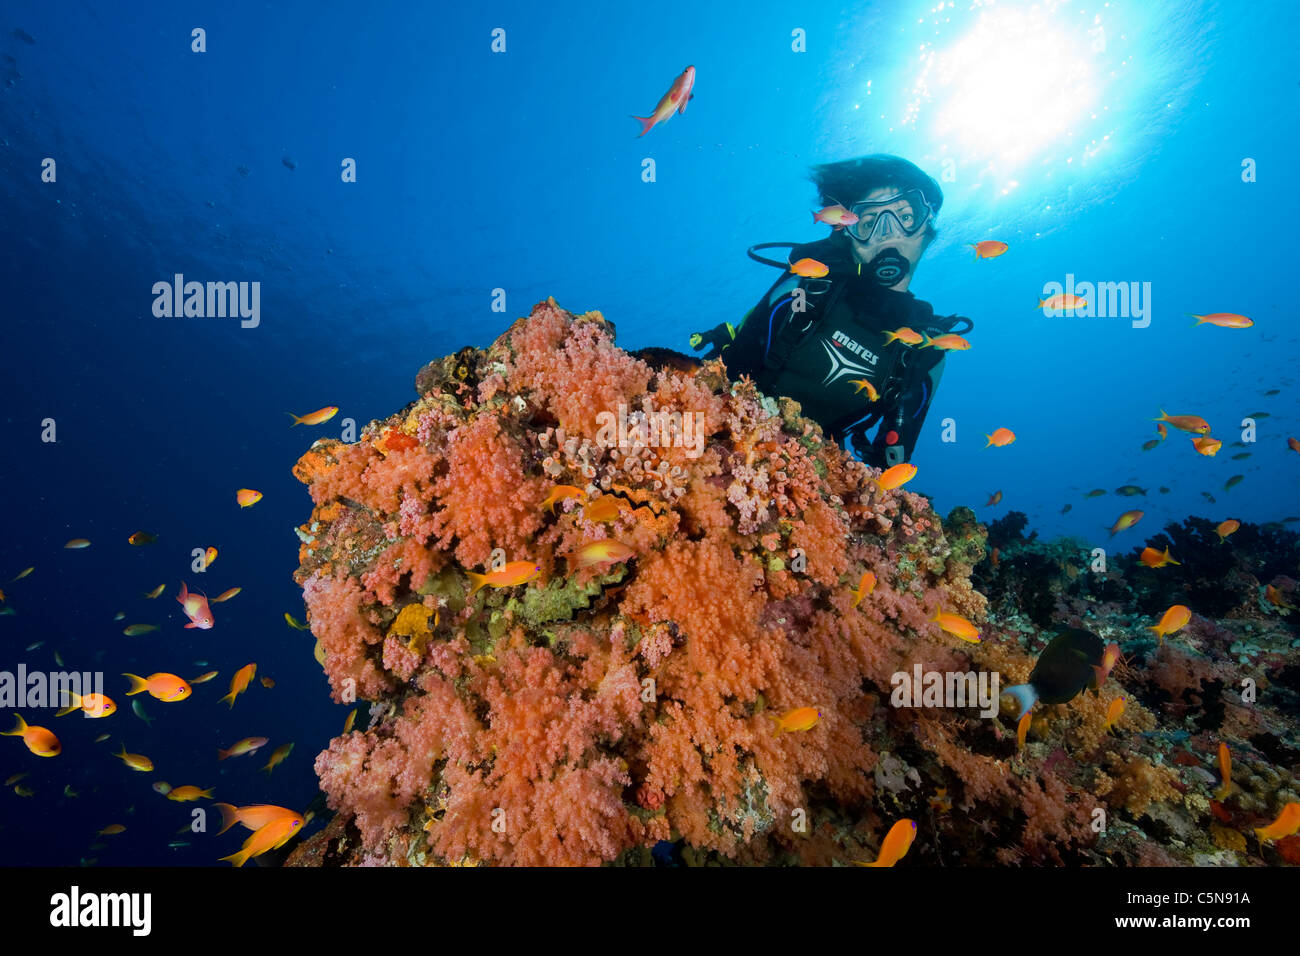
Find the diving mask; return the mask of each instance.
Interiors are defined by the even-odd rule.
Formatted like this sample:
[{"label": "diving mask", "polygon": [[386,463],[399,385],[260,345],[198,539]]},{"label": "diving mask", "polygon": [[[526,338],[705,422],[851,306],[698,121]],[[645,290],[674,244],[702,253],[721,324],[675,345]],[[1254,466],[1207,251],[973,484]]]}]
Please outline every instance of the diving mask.
[{"label": "diving mask", "polygon": [[863,243],[882,243],[916,236],[926,227],[932,216],[931,208],[920,190],[910,189],[887,198],[856,203],[850,208],[858,220],[846,229],[854,238]]}]

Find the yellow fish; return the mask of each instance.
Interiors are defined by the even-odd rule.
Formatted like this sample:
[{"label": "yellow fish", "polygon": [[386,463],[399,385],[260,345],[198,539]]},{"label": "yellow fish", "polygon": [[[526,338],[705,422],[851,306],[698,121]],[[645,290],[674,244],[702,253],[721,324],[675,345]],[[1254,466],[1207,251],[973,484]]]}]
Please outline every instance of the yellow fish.
[{"label": "yellow fish", "polygon": [[870,571],[866,571],[862,575],[857,589],[853,592],[854,596],[852,607],[856,608],[864,598],[873,592],[877,582],[876,575]]},{"label": "yellow fish", "polygon": [[501,569],[483,574],[470,571],[465,572],[473,583],[470,595],[471,597],[484,587],[501,588],[512,587],[528,583],[541,572],[540,566],[531,561],[515,561],[507,564]]},{"label": "yellow fish", "polygon": [[821,716],[819,709],[815,707],[803,707],[791,710],[780,716],[768,714],[769,718],[776,722],[776,734],[809,730],[817,724]]},{"label": "yellow fish", "polygon": [[191,785],[172,788],[166,795],[167,799],[178,802],[186,802],[195,801],[201,798],[212,799],[212,789],[204,789]]},{"label": "yellow fish", "polygon": [[165,589],[166,586],[164,582],[151,591],[146,592],[144,596],[148,599],[155,599],[160,596]]},{"label": "yellow fish", "polygon": [[299,631],[305,631],[309,630],[309,625],[300,622],[289,613],[285,611],[284,618],[287,624],[292,628]]},{"label": "yellow fish", "polygon": [[976,644],[982,642],[977,628],[965,618],[955,614],[943,612],[940,604],[936,609],[934,616],[928,620],[938,624],[942,630],[969,643]]},{"label": "yellow fish", "polygon": [[1117,520],[1110,530],[1110,535],[1113,536],[1120,531],[1128,529],[1137,523],[1144,515],[1144,511],[1140,510],[1132,510],[1122,514]]},{"label": "yellow fish", "polygon": [[922,335],[909,327],[904,326],[896,330],[885,333],[885,344],[887,345],[895,341],[900,341],[907,345],[916,345],[920,343],[924,340]]},{"label": "yellow fish", "polygon": [[893,490],[910,481],[917,473],[917,467],[909,463],[901,463],[886,470],[874,479],[881,490]]},{"label": "yellow fish", "polygon": [[636,556],[637,552],[626,544],[612,539],[604,539],[586,544],[566,557],[577,570],[602,565],[624,562]]},{"label": "yellow fish", "polygon": [[801,258],[790,266],[790,272],[805,278],[818,278],[826,276],[829,272],[829,268],[824,263],[812,258]]},{"label": "yellow fish", "polygon": [[1168,608],[1157,625],[1147,627],[1156,633],[1161,644],[1164,637],[1181,629],[1190,619],[1191,613],[1189,608],[1183,605],[1174,605]]},{"label": "yellow fish", "polygon": [[291,413],[287,413],[295,421],[291,427],[295,427],[300,424],[311,425],[316,425],[321,424],[330,419],[338,412],[339,408],[335,406],[327,406],[303,416],[298,416]]},{"label": "yellow fish", "polygon": [[551,491],[547,498],[542,501],[541,506],[554,515],[555,505],[569,498],[585,498],[586,494],[584,490],[575,486],[567,485],[557,485]]},{"label": "yellow fish", "polygon": [[905,818],[896,822],[891,828],[882,844],[876,861],[868,863],[858,863],[857,865],[869,867],[892,867],[906,855],[915,838],[916,830],[916,822],[910,819]]},{"label": "yellow fish", "polygon": [[294,745],[292,741],[277,748],[272,754],[267,764],[261,770],[270,775],[274,768],[280,764],[292,752]]},{"label": "yellow fish", "polygon": [[123,744],[122,750],[114,755],[122,759],[125,764],[132,769],[141,772],[151,772],[154,768],[152,761],[147,757],[143,755],[130,753],[126,752]]},{"label": "yellow fish", "polygon": [[632,507],[626,500],[614,495],[603,495],[584,507],[582,511],[582,517],[586,520],[594,522],[609,522],[615,520],[622,511],[628,510]]},{"label": "yellow fish", "polygon": [[926,334],[924,344],[920,348],[933,347],[944,351],[953,350],[968,350],[972,347],[967,340],[958,335],[950,333],[932,338]]},{"label": "yellow fish", "polygon": [[851,380],[848,383],[856,386],[855,394],[866,391],[870,402],[875,402],[879,400],[880,396],[878,391],[872,383],[866,378]]},{"label": "yellow fish", "polygon": [[1153,569],[1162,568],[1170,564],[1177,565],[1182,564],[1172,558],[1167,546],[1163,553],[1152,547],[1147,547],[1141,552],[1140,561],[1143,565]]},{"label": "yellow fish", "polygon": [[1108,707],[1104,731],[1114,733],[1114,728],[1116,723],[1125,710],[1126,700],[1123,696],[1113,699]]},{"label": "yellow fish", "polygon": [[1300,803],[1290,801],[1283,809],[1274,822],[1265,827],[1255,829],[1255,833],[1261,844],[1267,842],[1284,838],[1297,832],[1300,827]]}]

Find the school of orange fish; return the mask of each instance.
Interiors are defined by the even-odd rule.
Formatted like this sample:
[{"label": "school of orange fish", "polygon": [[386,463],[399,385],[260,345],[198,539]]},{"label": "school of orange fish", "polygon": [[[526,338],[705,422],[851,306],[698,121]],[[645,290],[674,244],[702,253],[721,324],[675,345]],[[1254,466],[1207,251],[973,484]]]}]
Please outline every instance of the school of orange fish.
[{"label": "school of orange fish", "polygon": [[[223,824],[218,836],[239,823],[252,832],[235,853],[219,858],[240,867],[249,859],[283,847],[311,818],[288,808],[264,804],[239,807],[218,801],[211,805],[222,814]],[[189,699],[195,686],[217,678],[219,671],[209,671],[187,681],[173,673],[158,672],[143,676],[123,672],[129,686],[123,691],[129,698],[143,693],[169,705]],[[188,620],[187,629],[212,629],[217,624],[210,605],[231,600],[243,590],[235,586],[210,600],[202,593],[193,593],[183,580],[176,598]],[[32,754],[51,759],[62,754],[62,744],[53,729],[28,723],[21,714],[16,714],[16,726],[0,735],[19,737]],[[116,702],[106,694],[68,692],[54,716],[61,717],[78,711],[91,719],[111,718],[118,710]],[[153,790],[171,801],[182,803],[213,799],[213,789],[191,785],[175,786],[161,780],[154,782]],[[250,663],[236,670],[221,701],[233,708],[237,698],[247,690],[257,673],[257,663]],[[267,737],[247,737],[217,752],[217,761],[254,753],[270,742]],[[156,768],[147,755],[128,752],[124,743],[114,755],[133,772],[152,773]],[[293,426],[322,424],[337,413],[338,407],[328,406],[303,416],[292,415]],[[292,753],[294,742],[288,742],[276,748],[262,770],[269,774]],[[250,507],[262,499],[262,493],[251,489],[238,489],[235,501],[240,508]],[[35,791],[19,783],[28,773],[19,771],[5,781],[19,797],[35,796]],[[139,530],[128,537],[129,544],[140,548],[157,542],[157,535]],[[127,636],[137,636],[159,629],[157,624],[130,624],[122,632]],[[98,831],[97,836],[112,837],[126,832],[126,825],[112,822]],[[92,546],[87,538],[73,538],[65,543],[64,549],[79,550]],[[203,556],[205,570],[218,558],[218,549],[208,546]],[[166,589],[165,582],[142,595],[147,600],[157,599]],[[12,584],[29,576],[36,569],[29,566],[7,583]],[[259,679],[264,688],[274,688],[275,681],[266,674]],[[286,612],[286,622],[297,629],[307,628]],[[143,719],[147,719],[137,700],[132,709]],[[106,742],[112,735],[104,732],[94,742]],[[349,730],[356,714],[354,709],[346,721]],[[76,796],[70,785],[64,790],[66,796]],[[27,647],[30,652],[44,643],[39,641]],[[9,599],[0,589],[0,604]],[[55,662],[62,667],[62,659],[56,651]],[[119,611],[113,620],[122,620],[125,615]],[[188,833],[192,828],[188,825],[179,832]],[[83,864],[97,862],[93,857]]]}]

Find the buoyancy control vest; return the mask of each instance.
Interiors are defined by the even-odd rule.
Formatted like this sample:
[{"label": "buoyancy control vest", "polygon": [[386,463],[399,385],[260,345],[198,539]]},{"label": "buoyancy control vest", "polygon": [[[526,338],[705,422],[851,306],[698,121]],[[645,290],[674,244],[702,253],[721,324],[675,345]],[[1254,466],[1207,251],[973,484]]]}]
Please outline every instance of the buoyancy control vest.
[{"label": "buoyancy control vest", "polygon": [[[937,348],[921,348],[892,339],[886,334],[906,327],[928,337],[969,329],[974,324],[960,316],[936,317],[931,306],[910,293],[885,289],[861,273],[841,237],[832,236],[818,242],[795,246],[788,256],[791,264],[805,257],[824,263],[830,271],[822,278],[807,278],[786,272],[747,315],[722,357],[732,378],[748,373],[764,394],[790,397],[800,403],[804,414],[819,422],[830,437],[851,449],[868,464],[884,467],[908,460],[943,370],[944,352]],[[866,439],[866,431],[880,423],[875,440]]]}]

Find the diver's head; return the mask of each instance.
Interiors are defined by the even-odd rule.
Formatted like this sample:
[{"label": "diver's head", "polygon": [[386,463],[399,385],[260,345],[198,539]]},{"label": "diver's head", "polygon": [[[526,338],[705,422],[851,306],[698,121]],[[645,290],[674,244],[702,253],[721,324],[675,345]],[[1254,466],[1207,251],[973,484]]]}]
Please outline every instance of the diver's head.
[{"label": "diver's head", "polygon": [[942,204],[942,193],[937,183],[912,163],[896,156],[875,155],[816,167],[812,176],[824,203],[842,205],[857,217],[857,222],[844,228],[844,234],[862,274],[872,278],[882,287],[905,292],[925,250],[936,235],[934,220]]}]

